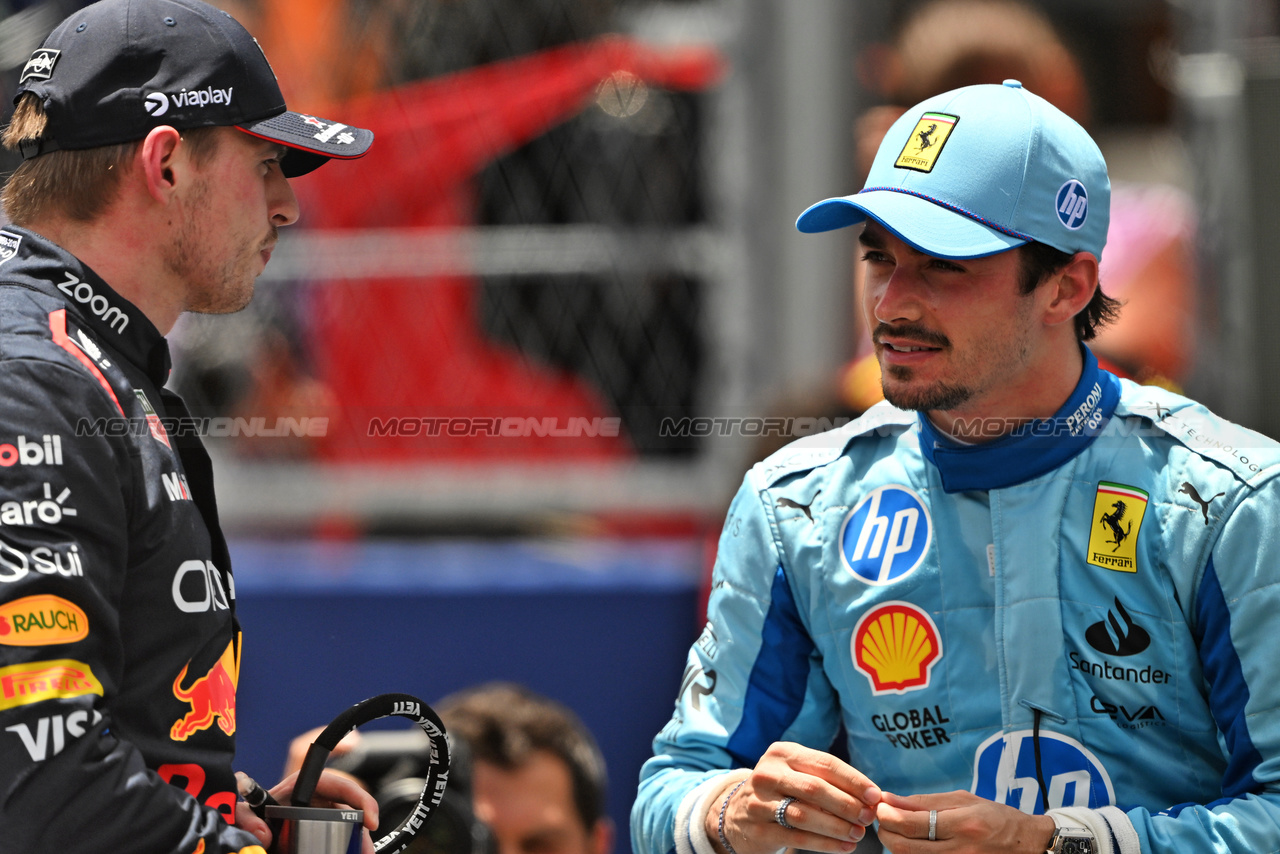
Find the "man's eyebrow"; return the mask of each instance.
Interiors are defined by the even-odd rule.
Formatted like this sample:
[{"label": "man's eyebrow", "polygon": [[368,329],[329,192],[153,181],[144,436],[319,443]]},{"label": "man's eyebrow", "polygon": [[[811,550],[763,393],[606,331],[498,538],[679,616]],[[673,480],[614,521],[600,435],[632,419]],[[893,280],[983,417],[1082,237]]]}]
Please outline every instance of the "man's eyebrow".
[{"label": "man's eyebrow", "polygon": [[865,247],[873,249],[881,249],[885,248],[886,244],[881,234],[864,228],[861,232],[858,238],[859,243]]}]

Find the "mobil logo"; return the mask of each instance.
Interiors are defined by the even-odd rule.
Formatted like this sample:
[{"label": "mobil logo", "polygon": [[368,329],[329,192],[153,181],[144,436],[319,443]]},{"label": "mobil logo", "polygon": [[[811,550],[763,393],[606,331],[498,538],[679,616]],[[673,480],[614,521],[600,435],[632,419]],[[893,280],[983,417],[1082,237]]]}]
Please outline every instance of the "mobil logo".
[{"label": "mobil logo", "polygon": [[926,506],[917,493],[902,485],[886,485],[876,489],[862,499],[846,517],[840,533],[841,556],[846,567],[862,580],[874,585],[885,585],[902,579],[919,566],[928,550],[931,539],[931,522]]},{"label": "mobil logo", "polygon": [[56,434],[45,434],[37,439],[30,439],[23,435],[19,435],[14,442],[0,443],[0,467],[11,467],[18,464],[25,465],[63,465],[61,436]]},{"label": "mobil logo", "polygon": [[[988,800],[1014,807],[1027,814],[1043,814],[1046,810],[1038,781],[1036,736],[1031,729],[1006,734],[997,733],[984,741],[976,750],[972,793]],[[1041,729],[1038,735],[1040,770],[1047,789],[1049,809],[1068,807],[1097,808],[1115,804],[1114,790],[1106,769],[1094,754],[1077,741],[1065,735]]]}]

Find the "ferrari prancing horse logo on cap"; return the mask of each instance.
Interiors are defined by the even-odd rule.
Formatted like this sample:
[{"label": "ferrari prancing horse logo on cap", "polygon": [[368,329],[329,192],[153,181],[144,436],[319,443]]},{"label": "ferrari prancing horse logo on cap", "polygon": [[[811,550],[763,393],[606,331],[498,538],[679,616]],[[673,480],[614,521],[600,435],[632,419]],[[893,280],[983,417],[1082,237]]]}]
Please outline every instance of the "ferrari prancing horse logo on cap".
[{"label": "ferrari prancing horse logo on cap", "polygon": [[895,163],[895,167],[924,172],[931,172],[946,142],[958,121],[957,116],[933,112],[928,112],[920,119]]}]

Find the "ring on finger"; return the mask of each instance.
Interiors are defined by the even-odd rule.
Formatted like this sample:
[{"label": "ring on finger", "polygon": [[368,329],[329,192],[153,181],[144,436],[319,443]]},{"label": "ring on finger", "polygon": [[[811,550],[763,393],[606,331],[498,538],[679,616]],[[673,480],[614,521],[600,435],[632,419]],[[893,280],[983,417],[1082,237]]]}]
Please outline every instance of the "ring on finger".
[{"label": "ring on finger", "polygon": [[786,797],[780,802],[775,810],[775,822],[785,829],[794,829],[793,825],[787,822],[785,814],[787,809],[796,799],[793,797]]},{"label": "ring on finger", "polygon": [[929,810],[929,817],[928,840],[932,841],[936,841],[937,815],[937,810]]}]

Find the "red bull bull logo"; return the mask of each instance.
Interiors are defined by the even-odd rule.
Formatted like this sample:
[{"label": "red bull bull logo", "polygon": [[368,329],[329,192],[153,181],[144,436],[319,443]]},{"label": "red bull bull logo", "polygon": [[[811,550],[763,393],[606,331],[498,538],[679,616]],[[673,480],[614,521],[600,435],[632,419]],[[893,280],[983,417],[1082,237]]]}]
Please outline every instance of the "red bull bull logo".
[{"label": "red bull bull logo", "polygon": [[173,685],[173,694],[179,701],[190,704],[191,710],[171,727],[171,740],[184,741],[197,732],[207,729],[214,724],[216,717],[219,728],[228,735],[234,734],[236,730],[235,715],[235,697],[238,680],[238,654],[233,640],[219,659],[205,675],[194,680],[189,687],[184,688],[183,683],[187,676],[190,662],[184,666]]}]

